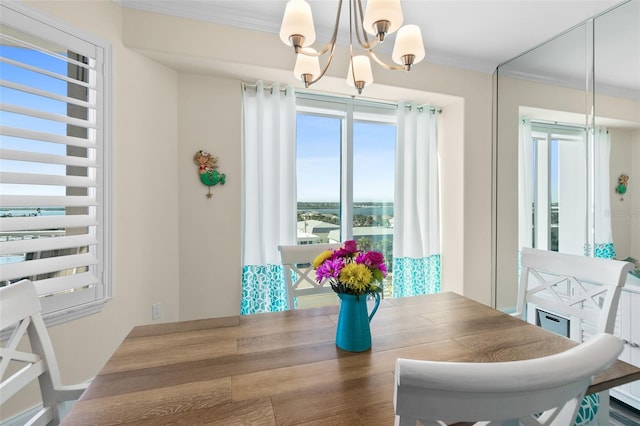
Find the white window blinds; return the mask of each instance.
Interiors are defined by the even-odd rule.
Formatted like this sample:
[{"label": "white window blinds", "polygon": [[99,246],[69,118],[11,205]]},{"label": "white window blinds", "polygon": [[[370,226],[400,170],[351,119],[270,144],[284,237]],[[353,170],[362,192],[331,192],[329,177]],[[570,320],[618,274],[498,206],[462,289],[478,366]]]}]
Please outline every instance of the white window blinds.
[{"label": "white window blinds", "polygon": [[108,272],[108,176],[106,141],[105,55],[105,47],[76,36],[66,28],[62,30],[30,16],[23,10],[2,6],[0,62],[0,287],[25,278],[34,281],[42,302],[44,313],[52,317],[73,312],[92,310],[109,297]]}]

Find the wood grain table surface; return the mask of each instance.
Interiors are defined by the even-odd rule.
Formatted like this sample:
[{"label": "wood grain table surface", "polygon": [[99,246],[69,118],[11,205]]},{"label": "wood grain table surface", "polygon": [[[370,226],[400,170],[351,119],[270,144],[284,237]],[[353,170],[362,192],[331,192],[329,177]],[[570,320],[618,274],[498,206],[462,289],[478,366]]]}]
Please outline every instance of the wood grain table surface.
[{"label": "wood grain table surface", "polygon": [[[454,293],[383,300],[372,322],[372,349],[362,353],[345,352],[334,346],[338,306],[310,308],[283,312],[180,322],[134,327],[64,420],[62,425],[178,425],[394,425],[393,399],[395,362],[398,357],[431,360],[493,362],[527,359],[553,354],[575,346],[574,342]],[[595,392],[640,379],[640,369],[619,361],[595,378],[588,392]]]}]

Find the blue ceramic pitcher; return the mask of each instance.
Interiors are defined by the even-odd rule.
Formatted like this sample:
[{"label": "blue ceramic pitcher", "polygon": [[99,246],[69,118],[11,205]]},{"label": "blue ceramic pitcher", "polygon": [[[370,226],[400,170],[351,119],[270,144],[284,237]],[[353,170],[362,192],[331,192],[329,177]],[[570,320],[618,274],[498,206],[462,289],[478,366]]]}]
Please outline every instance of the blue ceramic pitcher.
[{"label": "blue ceramic pitcher", "polygon": [[337,294],[341,298],[341,303],[336,333],[336,345],[341,349],[352,352],[360,352],[365,351],[371,348],[371,341],[370,322],[379,307],[380,299],[380,293],[374,293],[376,299],[371,314],[368,314],[366,299],[366,295],[359,296],[342,293]]}]

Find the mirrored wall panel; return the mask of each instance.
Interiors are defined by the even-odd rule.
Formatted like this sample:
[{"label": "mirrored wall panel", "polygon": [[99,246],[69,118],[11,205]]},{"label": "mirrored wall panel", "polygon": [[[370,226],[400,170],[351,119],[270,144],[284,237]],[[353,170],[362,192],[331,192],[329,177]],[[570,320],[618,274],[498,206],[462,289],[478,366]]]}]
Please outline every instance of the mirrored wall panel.
[{"label": "mirrored wall panel", "polygon": [[629,1],[574,28],[498,67],[495,77],[494,202],[494,298],[496,307],[508,311],[515,307],[519,267],[519,252],[523,246],[583,255],[624,259],[640,259],[640,1]]}]

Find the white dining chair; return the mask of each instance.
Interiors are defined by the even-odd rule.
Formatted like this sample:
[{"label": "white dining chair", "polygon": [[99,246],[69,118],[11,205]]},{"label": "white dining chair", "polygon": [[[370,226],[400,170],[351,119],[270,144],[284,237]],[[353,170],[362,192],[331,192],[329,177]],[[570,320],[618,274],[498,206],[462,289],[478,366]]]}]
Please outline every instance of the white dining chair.
[{"label": "white dining chair", "polygon": [[[59,371],[52,345],[45,325],[41,315],[41,306],[34,283],[26,279],[22,281],[0,288],[0,328],[3,333],[10,331],[10,336],[0,349],[0,407],[4,407],[8,400],[33,382],[38,381],[43,405],[26,424],[33,425],[58,425],[61,420],[61,403],[78,399],[86,388],[88,383],[73,385],[62,385]],[[30,346],[24,344],[27,336]]]},{"label": "white dining chair", "polygon": [[[326,281],[317,282],[315,272],[312,266],[312,262],[318,255],[324,251],[337,249],[341,247],[342,243],[324,243],[320,244],[298,245],[278,245],[281,257],[285,279],[287,294],[288,309],[294,309],[297,297],[326,294],[334,291]],[[337,297],[335,303],[338,303]]]},{"label": "white dining chair", "polygon": [[[599,333],[613,334],[621,289],[625,285],[627,273],[634,268],[632,263],[608,259],[594,258],[529,248],[523,248],[521,254],[521,272],[515,316],[580,342],[586,341],[593,335]],[[602,392],[585,398],[575,424],[581,426],[585,425],[608,424],[608,392]]]},{"label": "white dining chair", "polygon": [[477,425],[538,425],[569,426],[573,424],[579,405],[594,375],[614,363],[623,349],[622,342],[613,335],[601,333],[586,342],[564,352],[549,356],[527,360],[493,363],[461,363],[400,359],[396,360],[394,402],[397,426],[415,426],[417,421],[426,426],[446,424],[450,422],[471,422]]}]

